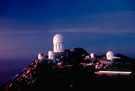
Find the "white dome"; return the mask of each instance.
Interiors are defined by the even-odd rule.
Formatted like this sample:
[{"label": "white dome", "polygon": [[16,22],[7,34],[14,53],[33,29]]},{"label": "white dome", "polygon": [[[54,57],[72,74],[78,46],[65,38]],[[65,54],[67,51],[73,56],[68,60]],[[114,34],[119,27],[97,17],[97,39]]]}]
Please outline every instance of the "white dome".
[{"label": "white dome", "polygon": [[53,38],[53,43],[64,42],[64,38],[63,35],[59,34],[56,34]]},{"label": "white dome", "polygon": [[106,54],[107,61],[108,60],[113,60],[114,55],[112,51],[108,51]]},{"label": "white dome", "polygon": [[92,53],[90,54],[91,58],[95,58],[95,57],[94,53]]},{"label": "white dome", "polygon": [[44,56],[43,53],[39,53],[38,56],[38,60],[43,60]]}]

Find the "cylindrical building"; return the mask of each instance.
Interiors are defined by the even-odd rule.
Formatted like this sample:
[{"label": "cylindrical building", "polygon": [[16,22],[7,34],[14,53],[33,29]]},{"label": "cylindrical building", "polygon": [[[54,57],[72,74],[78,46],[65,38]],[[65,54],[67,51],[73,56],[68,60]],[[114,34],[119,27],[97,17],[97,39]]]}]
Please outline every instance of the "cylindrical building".
[{"label": "cylindrical building", "polygon": [[53,47],[54,53],[59,53],[64,52],[64,37],[60,34],[56,34],[53,38]]},{"label": "cylindrical building", "polygon": [[53,51],[48,51],[48,59],[56,61],[55,60],[55,56]]}]

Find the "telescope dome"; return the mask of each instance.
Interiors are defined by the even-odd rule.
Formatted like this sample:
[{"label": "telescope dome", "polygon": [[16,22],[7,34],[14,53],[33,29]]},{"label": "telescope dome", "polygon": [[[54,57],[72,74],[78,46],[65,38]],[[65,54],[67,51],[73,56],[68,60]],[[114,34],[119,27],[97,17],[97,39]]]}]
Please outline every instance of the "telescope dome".
[{"label": "telescope dome", "polygon": [[63,35],[59,34],[56,34],[53,38],[53,43],[55,43],[64,42],[64,38]]},{"label": "telescope dome", "polygon": [[114,54],[112,51],[108,51],[106,54],[107,61],[108,60],[113,60]]}]

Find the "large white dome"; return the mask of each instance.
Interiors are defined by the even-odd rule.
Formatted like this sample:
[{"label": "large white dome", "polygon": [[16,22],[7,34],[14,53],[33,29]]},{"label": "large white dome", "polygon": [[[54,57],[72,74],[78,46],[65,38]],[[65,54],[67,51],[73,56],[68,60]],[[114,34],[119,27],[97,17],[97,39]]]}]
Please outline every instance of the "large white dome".
[{"label": "large white dome", "polygon": [[56,34],[53,38],[53,43],[64,42],[64,38],[63,35],[59,34]]},{"label": "large white dome", "polygon": [[112,51],[108,51],[106,54],[107,61],[108,60],[113,60],[114,55]]}]

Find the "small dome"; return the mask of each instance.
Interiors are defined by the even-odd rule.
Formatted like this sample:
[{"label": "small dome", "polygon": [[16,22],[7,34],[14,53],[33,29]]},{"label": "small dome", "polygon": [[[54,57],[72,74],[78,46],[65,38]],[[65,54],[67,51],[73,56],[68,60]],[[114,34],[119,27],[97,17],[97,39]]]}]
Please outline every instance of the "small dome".
[{"label": "small dome", "polygon": [[43,60],[43,55],[44,57],[43,53],[39,53],[38,56],[38,60]]},{"label": "small dome", "polygon": [[63,35],[59,34],[56,34],[53,38],[53,43],[63,42],[64,40],[64,39]]},{"label": "small dome", "polygon": [[90,56],[91,58],[95,58],[95,54],[93,53],[91,53]]},{"label": "small dome", "polygon": [[114,55],[112,51],[108,51],[106,54],[107,61],[108,60],[113,60]]}]

